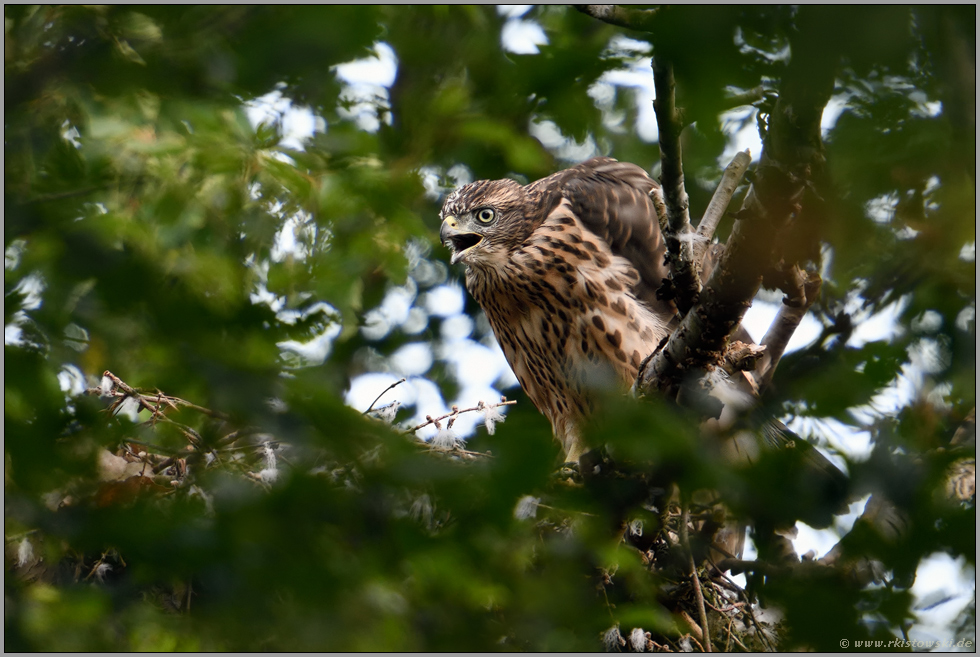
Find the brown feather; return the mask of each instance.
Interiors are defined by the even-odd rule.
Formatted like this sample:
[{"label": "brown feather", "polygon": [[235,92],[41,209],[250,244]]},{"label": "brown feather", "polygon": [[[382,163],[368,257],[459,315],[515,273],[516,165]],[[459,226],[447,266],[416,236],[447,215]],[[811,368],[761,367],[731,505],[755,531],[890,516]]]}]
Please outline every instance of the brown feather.
[{"label": "brown feather", "polygon": [[[443,238],[454,250],[454,256],[467,264],[466,287],[483,308],[508,361],[532,402],[550,421],[570,460],[576,460],[584,450],[578,428],[592,407],[592,389],[611,385],[626,389],[634,382],[639,364],[658,344],[676,314],[672,303],[656,300],[656,290],[668,274],[664,261],[664,246],[650,192],[657,184],[639,167],[607,158],[596,158],[523,187],[510,180],[478,181],[462,187],[447,198],[443,208]],[[480,219],[489,209],[493,217],[487,221]]]}]

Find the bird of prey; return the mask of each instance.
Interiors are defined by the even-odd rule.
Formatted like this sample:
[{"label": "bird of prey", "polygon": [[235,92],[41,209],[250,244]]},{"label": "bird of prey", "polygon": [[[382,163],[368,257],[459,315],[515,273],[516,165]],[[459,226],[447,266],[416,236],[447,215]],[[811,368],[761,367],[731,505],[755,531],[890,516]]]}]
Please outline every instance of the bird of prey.
[{"label": "bird of prey", "polygon": [[634,383],[641,361],[658,347],[675,318],[676,310],[671,302],[657,298],[656,292],[669,273],[664,261],[665,248],[650,191],[659,187],[641,167],[601,156],[524,186],[512,180],[477,181],[459,188],[446,199],[442,211],[441,239],[452,251],[451,263],[466,263],[466,288],[482,307],[511,368],[534,405],[550,420],[555,437],[561,442],[567,461],[577,462],[585,450],[579,430],[591,409],[590,387],[616,383],[626,390]]},{"label": "bird of prey", "polygon": [[[511,368],[534,405],[548,418],[569,462],[578,462],[587,449],[581,438],[582,422],[591,412],[590,391],[597,386],[616,384],[626,391],[634,383],[641,362],[657,349],[677,324],[677,311],[671,301],[657,298],[657,291],[668,274],[658,217],[651,194],[660,188],[639,166],[600,156],[522,187],[514,180],[477,181],[457,189],[444,201],[440,239],[452,250],[451,263],[466,263],[466,287],[482,307]],[[776,420],[769,420],[759,432],[736,431],[722,450],[732,462],[754,462],[760,449],[792,456],[796,480],[821,500],[804,520],[815,526],[825,526],[832,513],[839,512],[848,488],[847,478],[819,452]],[[735,528],[724,540],[728,554],[740,554],[744,531]],[[733,382],[721,381],[729,394],[737,389]]]}]

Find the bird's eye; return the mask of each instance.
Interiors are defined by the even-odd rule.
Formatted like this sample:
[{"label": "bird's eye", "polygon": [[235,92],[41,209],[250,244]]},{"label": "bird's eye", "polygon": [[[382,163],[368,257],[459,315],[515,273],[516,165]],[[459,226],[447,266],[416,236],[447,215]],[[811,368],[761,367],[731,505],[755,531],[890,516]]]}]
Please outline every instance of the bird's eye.
[{"label": "bird's eye", "polygon": [[476,218],[480,223],[487,224],[491,223],[495,218],[495,213],[493,209],[489,208],[485,208],[478,210],[475,214]]}]

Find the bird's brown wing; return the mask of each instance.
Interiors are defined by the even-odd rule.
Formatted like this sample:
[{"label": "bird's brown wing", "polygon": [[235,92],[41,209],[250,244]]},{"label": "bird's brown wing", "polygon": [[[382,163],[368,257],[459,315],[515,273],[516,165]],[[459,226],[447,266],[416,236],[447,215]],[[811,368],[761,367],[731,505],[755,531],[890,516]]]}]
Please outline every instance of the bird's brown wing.
[{"label": "bird's brown wing", "polygon": [[657,299],[656,292],[668,275],[668,269],[664,261],[665,249],[653,203],[649,196],[650,191],[657,185],[640,166],[607,158],[601,157],[591,159],[560,174],[552,184],[557,183],[561,190],[561,195],[569,201],[572,210],[589,230],[607,243],[614,254],[624,257],[635,267],[640,276],[640,281],[634,288],[634,295],[662,317],[672,318],[677,311],[671,302]]}]

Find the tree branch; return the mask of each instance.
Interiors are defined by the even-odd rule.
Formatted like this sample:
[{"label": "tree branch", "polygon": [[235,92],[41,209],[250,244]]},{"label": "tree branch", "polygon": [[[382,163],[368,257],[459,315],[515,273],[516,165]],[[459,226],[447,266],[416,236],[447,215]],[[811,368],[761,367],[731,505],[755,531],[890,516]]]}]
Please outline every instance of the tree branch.
[{"label": "tree branch", "polygon": [[766,94],[765,86],[760,85],[746,91],[725,98],[725,110],[747,105],[751,105],[763,99]]},{"label": "tree branch", "polygon": [[675,394],[688,371],[703,368],[719,360],[730,333],[737,327],[759,288],[763,273],[771,264],[776,234],[800,212],[799,203],[813,168],[822,165],[823,153],[820,132],[821,113],[832,94],[838,57],[837,51],[827,52],[835,40],[826,38],[833,25],[832,11],[821,7],[806,7],[800,11],[800,30],[791,41],[792,56],[771,121],[771,126],[764,146],[757,176],[747,194],[721,261],[710,277],[695,306],[663,347],[642,362],[636,386],[642,392],[654,390]]},{"label": "tree branch", "polygon": [[760,391],[765,389],[771,381],[774,372],[789,341],[805,315],[818,296],[822,283],[820,276],[814,272],[809,272],[804,286],[805,302],[801,305],[793,305],[783,302],[769,329],[763,339],[761,344],[766,350],[756,369],[757,384]]},{"label": "tree branch", "polygon": [[695,303],[701,287],[695,263],[693,244],[694,236],[689,214],[689,199],[684,186],[680,135],[684,125],[678,120],[674,95],[675,84],[672,64],[661,57],[654,57],[652,62],[656,94],[654,106],[658,124],[662,167],[661,182],[667,213],[667,229],[664,236],[670,268],[675,302],[682,313],[686,313]]},{"label": "tree branch", "polygon": [[[766,88],[760,85],[745,92],[733,95],[725,98],[723,103],[718,109],[719,113],[735,108],[753,104],[765,98],[766,94]],[[690,116],[685,108],[678,107],[675,111],[675,115],[676,119],[683,128],[694,123],[694,118]]]},{"label": "tree branch", "polygon": [[683,503],[679,538],[686,555],[688,570],[695,596],[703,639],[704,652],[712,652],[710,633],[703,594],[701,588],[696,566],[689,539],[689,504],[685,499]]},{"label": "tree branch", "polygon": [[700,267],[719,223],[730,203],[733,195],[751,162],[751,153],[747,150],[738,153],[726,169],[721,180],[698,225],[697,230],[698,239],[694,242],[694,261],[696,266]]},{"label": "tree branch", "polygon": [[596,19],[613,25],[638,31],[651,32],[653,21],[659,12],[658,8],[648,9],[631,9],[616,5],[572,5],[575,9]]},{"label": "tree branch", "polygon": [[371,412],[374,408],[374,406],[386,392],[405,382],[407,379],[403,377],[390,385],[381,392],[374,400],[368,408],[368,409],[363,412],[362,415],[366,415]]}]

